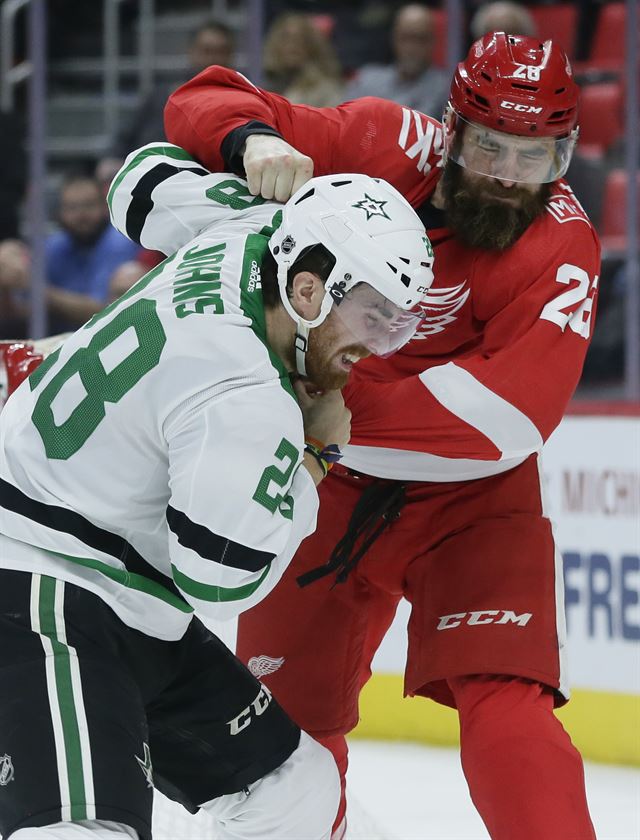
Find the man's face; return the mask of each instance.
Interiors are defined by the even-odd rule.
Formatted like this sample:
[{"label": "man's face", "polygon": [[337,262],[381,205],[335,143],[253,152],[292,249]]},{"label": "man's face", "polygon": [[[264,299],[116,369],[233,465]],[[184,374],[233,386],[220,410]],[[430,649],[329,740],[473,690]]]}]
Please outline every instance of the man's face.
[{"label": "man's face", "polygon": [[399,13],[394,26],[392,41],[396,64],[402,74],[412,77],[419,75],[427,67],[431,64],[433,48],[433,27],[430,12],[417,6],[408,6]]},{"label": "man's face", "polygon": [[367,349],[343,323],[332,309],[323,323],[309,331],[309,344],[306,356],[306,366],[308,378],[321,390],[333,390],[343,388],[346,384],[354,364],[360,359],[371,355]]},{"label": "man's face", "polygon": [[556,139],[552,137],[526,137],[495,131],[474,123],[467,123],[461,134],[460,158],[471,171],[497,179],[503,186],[508,187],[516,183],[534,186],[556,178],[553,174],[557,155]]},{"label": "man's face", "polygon": [[538,216],[542,214],[551,189],[551,184],[516,183],[512,181],[505,181],[479,174],[448,160],[444,169],[441,183],[444,197],[444,208],[448,225],[467,246],[502,251],[514,244]]},{"label": "man's face", "polygon": [[59,211],[59,218],[62,226],[79,244],[92,244],[98,237],[106,225],[107,221],[107,204],[101,193],[99,185],[90,179],[74,181],[62,189]]},{"label": "man's face", "polygon": [[278,51],[278,65],[282,73],[296,72],[302,70],[310,59],[311,55],[308,31],[300,17],[293,15],[282,21],[279,33],[281,41]]},{"label": "man's face", "polygon": [[217,65],[229,67],[233,67],[233,48],[227,36],[221,31],[214,29],[205,29],[198,33],[190,49],[190,60],[195,72],[199,73],[210,65]]}]

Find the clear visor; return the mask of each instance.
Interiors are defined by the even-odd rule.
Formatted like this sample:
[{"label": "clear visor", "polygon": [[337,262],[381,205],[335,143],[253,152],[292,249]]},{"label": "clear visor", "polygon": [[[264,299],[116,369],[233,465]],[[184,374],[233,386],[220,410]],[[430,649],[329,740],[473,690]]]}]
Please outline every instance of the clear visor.
[{"label": "clear visor", "polygon": [[369,284],[363,282],[355,285],[341,298],[335,300],[332,310],[344,325],[353,335],[358,343],[362,344],[372,353],[379,356],[386,357],[397,351],[413,337],[425,317],[423,310],[418,305],[411,310],[403,310],[386,298]]},{"label": "clear visor", "polygon": [[555,181],[566,173],[577,137],[575,129],[569,136],[561,138],[549,137],[527,137],[496,131],[469,121],[457,114],[453,122],[454,128],[446,133],[445,145],[447,157],[462,166],[478,174],[515,182],[541,184]]}]

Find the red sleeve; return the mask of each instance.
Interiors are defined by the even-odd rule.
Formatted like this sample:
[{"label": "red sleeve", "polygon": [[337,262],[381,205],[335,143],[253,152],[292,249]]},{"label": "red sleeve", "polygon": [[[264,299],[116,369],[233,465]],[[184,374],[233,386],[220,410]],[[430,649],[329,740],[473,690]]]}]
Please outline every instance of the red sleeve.
[{"label": "red sleeve", "polygon": [[172,93],[165,109],[165,128],[168,140],[186,149],[211,170],[220,171],[225,167],[220,152],[221,143],[230,131],[254,119],[272,126],[294,147],[314,160],[316,175],[345,172],[357,172],[383,178],[391,183],[414,204],[425,194],[425,174],[439,165],[442,151],[442,131],[437,121],[387,100],[366,97],[332,108],[316,108],[304,105],[293,105],[283,97],[257,88],[241,74],[230,69],[212,66]]},{"label": "red sleeve", "polygon": [[[360,377],[347,389],[346,398],[353,415],[348,465],[376,475],[417,480],[458,480],[481,477],[508,469],[539,450],[560,421],[579,380],[592,331],[599,272],[599,244],[591,226],[580,220],[562,228],[551,241],[543,235],[532,243],[527,236],[507,254],[481,256],[474,267],[475,283],[500,283],[499,267],[504,285],[504,299],[495,304],[495,294],[486,296],[496,307],[484,323],[481,342],[475,350],[443,362],[427,359],[421,373],[394,381],[375,381]],[[483,299],[480,294],[473,315],[482,316]],[[420,343],[427,350],[428,339]]]}]

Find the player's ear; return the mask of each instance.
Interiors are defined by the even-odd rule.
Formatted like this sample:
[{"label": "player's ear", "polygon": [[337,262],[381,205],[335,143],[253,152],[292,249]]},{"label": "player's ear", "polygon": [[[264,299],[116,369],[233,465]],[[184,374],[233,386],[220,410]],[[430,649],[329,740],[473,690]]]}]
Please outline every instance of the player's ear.
[{"label": "player's ear", "polygon": [[291,303],[298,314],[307,320],[314,320],[319,314],[322,301],[324,297],[324,283],[318,275],[308,271],[300,271],[293,276],[291,295]]}]

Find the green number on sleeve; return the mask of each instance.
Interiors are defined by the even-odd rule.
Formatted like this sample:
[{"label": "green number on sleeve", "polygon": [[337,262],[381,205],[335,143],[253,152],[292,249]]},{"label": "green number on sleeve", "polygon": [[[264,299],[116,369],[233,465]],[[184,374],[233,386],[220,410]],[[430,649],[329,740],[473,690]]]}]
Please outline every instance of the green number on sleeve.
[{"label": "green number on sleeve", "polygon": [[51,353],[35,370],[28,378],[29,384],[32,391],[38,386],[49,370],[56,362],[60,353],[60,347],[55,352]]},{"label": "green number on sleeve", "polygon": [[[42,390],[32,414],[32,419],[43,441],[48,459],[66,460],[79,450],[105,417],[105,403],[116,403],[147,373],[157,365],[166,340],[166,335],[156,311],[156,301],[142,299],[122,310],[94,335],[87,347],[76,351]],[[62,423],[57,425],[51,405],[66,383],[77,374],[86,392],[85,396]],[[130,329],[134,330],[137,343],[137,347],[107,373],[99,354]]]},{"label": "green number on sleeve", "polygon": [[295,465],[298,460],[299,453],[295,446],[283,437],[275,453],[275,457],[284,468],[282,469],[275,465],[268,466],[263,472],[252,498],[272,513],[279,511],[286,519],[293,519],[294,498],[289,494],[278,493],[273,487],[274,492],[270,493],[270,486],[272,481],[277,487],[284,488],[288,485]]},{"label": "green number on sleeve", "polygon": [[217,184],[206,191],[206,196],[210,199],[218,203],[229,207],[234,210],[245,210],[251,207],[263,204],[266,200],[260,196],[253,196],[245,185],[236,180],[228,179]]}]

